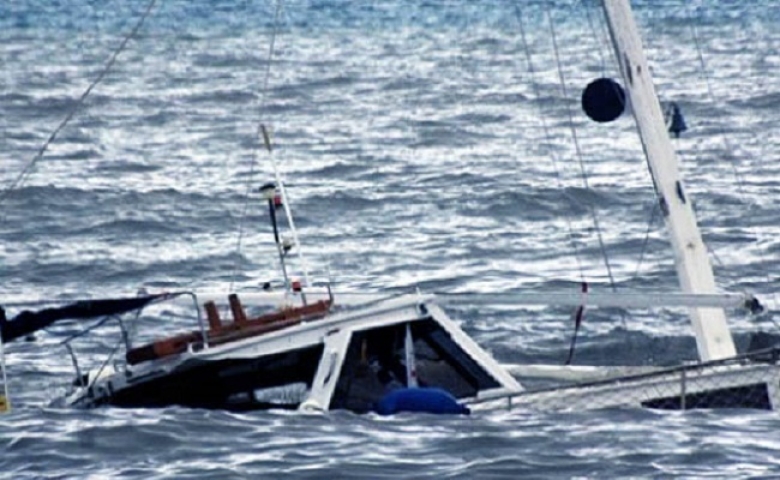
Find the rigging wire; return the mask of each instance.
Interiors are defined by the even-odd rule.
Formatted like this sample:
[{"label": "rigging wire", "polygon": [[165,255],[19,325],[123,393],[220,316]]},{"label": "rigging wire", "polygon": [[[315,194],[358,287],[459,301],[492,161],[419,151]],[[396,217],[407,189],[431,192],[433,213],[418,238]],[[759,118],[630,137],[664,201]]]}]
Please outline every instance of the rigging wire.
[{"label": "rigging wire", "polygon": [[25,166],[17,176],[0,194],[0,204],[1,206],[13,191],[20,186],[31,172],[36,163],[41,159],[51,143],[55,140],[60,131],[69,123],[78,111],[92,91],[103,79],[111,69],[119,55],[124,51],[130,39],[136,35],[151,12],[155,5],[157,0],[150,0],[141,16],[133,28],[123,39],[119,46],[113,53],[109,60],[97,76],[79,98],[74,106],[66,116],[54,130],[35,155]]},{"label": "rigging wire", "polygon": [[[639,258],[633,275],[630,280],[637,279],[645,257],[649,243],[649,238],[652,231],[652,228],[656,221],[656,215],[659,210],[660,198],[651,175],[648,176],[653,186],[652,193],[654,199],[651,203],[651,208],[650,217],[647,223]],[[653,36],[647,34],[643,40],[646,51],[648,45],[652,44]],[[616,66],[619,62],[613,48],[609,48]],[[658,269],[662,268],[660,260],[656,259],[655,265]],[[675,153],[677,154],[681,164],[684,163],[680,157],[680,152],[675,148]],[[602,30],[606,32],[607,38],[609,38],[609,33],[602,22]],[[604,0],[599,0],[599,2],[604,8]],[[648,168],[647,173],[650,173]],[[604,43],[610,43],[611,41]]]},{"label": "rigging wire", "polygon": [[[595,15],[602,20],[598,21],[600,37],[599,45],[607,45],[607,49],[612,60],[612,65],[616,67],[620,63],[614,48],[611,33],[610,33],[605,21],[605,17],[601,15]],[[591,8],[600,8],[601,13],[606,11],[605,0],[595,0],[599,7],[594,6]],[[588,8],[583,2],[583,8],[588,9]],[[595,32],[593,36],[597,36]]]},{"label": "rigging wire", "polygon": [[[536,79],[537,74],[532,59],[530,48],[528,42],[521,9],[517,1],[513,5],[519,29],[528,68],[531,78],[531,83],[535,98],[541,98],[541,94],[539,84]],[[564,216],[567,226],[569,240],[573,250],[581,281],[585,283],[585,277],[579,250],[575,241],[574,230],[570,216],[567,214]],[[558,187],[563,192],[564,186],[557,159],[555,154],[551,148],[547,148],[552,163]],[[553,144],[551,132],[541,109],[541,105],[537,104],[540,113],[539,117],[541,121],[543,130],[548,146]]]},{"label": "rigging wire", "polygon": [[653,226],[658,208],[658,202],[652,202],[650,219],[648,220],[646,229],[639,257],[634,274],[631,279],[632,280],[638,278],[640,269],[643,262],[649,241],[649,237]]},{"label": "rigging wire", "polygon": [[[656,220],[656,216],[659,209],[659,198],[657,189],[652,189],[654,199],[650,204],[650,214],[646,226],[645,233],[643,237],[639,258],[636,265],[634,273],[629,281],[637,280],[647,252],[651,233]],[[610,46],[609,50],[616,65],[618,64],[614,49],[610,47],[611,41],[606,27],[604,22],[599,22],[603,36],[602,43]],[[647,47],[651,42],[652,36],[646,36],[644,42]],[[599,0],[599,4],[604,8],[604,0]],[[656,261],[656,267],[661,268],[660,262]],[[652,184],[652,176],[650,178]]]},{"label": "rigging wire", "polygon": [[[549,5],[546,5],[545,11],[545,15],[547,19],[556,62],[556,66],[563,97],[567,99],[568,95],[565,79],[561,63],[559,49],[552,16]],[[591,203],[587,203],[587,207],[590,213],[597,234],[597,238],[609,279],[612,290],[616,291],[617,289],[603,238],[602,231],[595,208]],[[569,122],[568,123],[571,133],[580,169],[582,182],[585,189],[590,190],[587,173],[585,167],[582,152],[574,122],[574,117],[570,105],[566,102],[566,110]]]},{"label": "rigging wire", "polygon": [[[602,41],[607,35],[602,23],[599,23],[603,28],[598,32],[593,21],[590,9],[581,0],[577,3],[584,9],[589,29],[590,29],[598,45],[607,43]],[[605,58],[601,48],[597,48],[596,50],[599,56],[601,67],[601,75],[605,77],[607,67]],[[603,35],[600,40],[598,33],[600,33]],[[606,49],[611,52],[613,52],[611,48]],[[614,58],[614,51],[612,54]]]},{"label": "rigging wire", "polygon": [[[584,299],[587,286],[578,248],[574,239],[574,231],[569,215],[563,215],[567,224],[570,242],[574,250],[575,257],[580,274],[583,291],[583,302],[574,313],[575,328],[573,334],[568,355],[565,364],[570,365],[573,359],[577,336],[581,326],[584,312]],[[541,98],[535,70],[530,51],[519,5],[516,1],[513,6],[519,28],[529,70],[531,74],[531,82],[535,97]],[[597,221],[594,210],[590,210],[593,214],[610,280],[612,290],[617,291],[610,269]],[[563,183],[555,154],[550,149],[549,154],[553,164],[555,174],[559,189],[563,190]],[[552,145],[552,136],[540,108],[540,118],[542,122],[543,129],[548,145]],[[553,32],[553,43],[555,50],[555,54],[562,85],[564,84],[560,67],[560,60]],[[574,135],[580,161],[580,165],[583,170],[583,178],[587,188],[587,180],[582,163],[582,158],[579,154],[579,147],[576,141],[576,131]],[[625,315],[621,310],[621,319],[624,329],[627,330]],[[573,119],[567,106],[570,119],[569,125],[573,128]],[[590,28],[595,31],[589,16],[588,16]],[[603,70],[605,67],[603,55],[601,59]],[[547,17],[551,18],[547,10]],[[564,85],[564,97],[566,96]]]},{"label": "rigging wire", "polygon": [[[245,201],[238,222],[238,231],[236,247],[236,258],[231,276],[228,292],[232,292],[240,266],[241,260],[240,254],[242,245],[244,230],[244,224],[251,199],[251,193],[254,180],[255,169],[258,163],[259,153],[262,148],[262,143],[258,142],[257,146],[253,153],[250,165],[250,171],[246,178],[246,184],[244,197]],[[278,31],[279,18],[282,5],[282,0],[276,0],[275,5],[273,23],[269,45],[266,67],[263,80],[263,85],[260,94],[260,103],[259,107],[260,117],[255,135],[255,139],[259,139],[263,134],[264,124],[263,119],[270,80],[271,67],[275,51],[276,38]]]},{"label": "rigging wire", "polygon": [[[595,23],[601,28],[596,29],[591,13],[591,8],[581,0],[577,2],[585,11],[588,25],[597,46],[596,50],[599,52],[599,56],[601,63],[601,75],[606,77],[607,64],[601,46],[605,44],[612,60],[612,65],[617,65],[618,63],[615,51],[611,46],[610,32],[603,21],[598,21],[599,15],[595,15],[597,19]],[[651,226],[653,222],[653,217],[655,210],[655,201],[644,240],[639,262],[637,266],[637,274],[643,258],[645,249],[648,243]],[[625,310],[620,310],[621,323],[624,330],[628,332],[628,327],[626,318],[627,314]],[[633,340],[628,336],[629,345],[633,347]],[[614,291],[616,291],[615,285],[613,280],[612,286]],[[601,5],[604,9],[603,0],[601,0]],[[606,262],[606,249],[604,251],[605,260]]]},{"label": "rigging wire", "polygon": [[[690,17],[692,21],[685,23],[690,25],[692,35],[701,69],[702,76],[705,82],[708,95],[713,104],[717,104],[717,101],[705,61],[700,39],[696,25],[696,15],[691,12]],[[734,161],[728,161],[737,183],[737,192],[741,201],[747,204],[747,214],[755,207],[755,202],[749,201],[746,192],[744,179],[737,168]],[[719,137],[722,141],[727,152],[732,153],[734,150],[726,132],[721,123],[717,122],[715,124]],[[761,265],[768,265],[766,258],[762,249],[758,249],[758,253]],[[775,290],[772,290],[771,295],[772,301],[776,309],[778,306],[777,294]],[[747,229],[753,237],[758,238],[758,234],[753,226],[748,225]],[[762,269],[764,277],[768,284],[772,284],[772,280],[768,273]],[[712,248],[709,252],[720,262]]]},{"label": "rigging wire", "polygon": [[[607,50],[612,58],[614,66],[618,64],[614,49],[611,46],[610,34],[604,22],[594,21],[591,14],[591,9],[583,0],[579,0],[578,3],[585,11],[587,21],[597,45],[607,45]],[[652,202],[650,217],[648,222],[635,272],[631,280],[638,278],[639,273],[649,241],[649,238],[655,219],[656,210],[658,206],[657,195],[657,190],[653,190],[656,201]],[[597,48],[601,64],[601,75],[606,76],[607,67],[602,48]],[[600,0],[599,4],[603,5],[604,0]]]}]

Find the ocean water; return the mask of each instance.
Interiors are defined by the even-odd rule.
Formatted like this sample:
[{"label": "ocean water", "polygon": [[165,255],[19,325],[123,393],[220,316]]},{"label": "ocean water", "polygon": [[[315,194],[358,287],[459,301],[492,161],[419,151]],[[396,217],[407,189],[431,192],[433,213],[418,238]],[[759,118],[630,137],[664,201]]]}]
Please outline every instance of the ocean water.
[{"label": "ocean water", "polygon": [[[616,75],[602,16],[595,1],[324,0],[257,1],[161,1],[118,59],[16,188],[8,190],[99,73],[148,4],[141,1],[10,1],[0,3],[0,304],[24,300],[132,295],[138,290],[253,291],[268,280],[278,287],[281,281],[263,202],[253,189],[273,179],[272,157],[258,145],[258,124],[267,124],[273,133],[274,159],[283,171],[307,263],[315,280],[345,291],[500,292],[534,288],[577,289],[584,278],[594,291],[611,289],[591,211],[595,211],[617,289],[676,289],[675,267],[633,123],[628,114],[609,126],[589,123],[579,109],[580,89],[595,77]],[[74,375],[61,341],[80,327],[70,323],[6,347],[13,411],[0,419],[0,478],[614,478],[619,477],[780,478],[777,414],[747,411],[685,413],[623,410],[547,414],[517,411],[458,417],[353,415],[345,412],[311,415],[271,412],[241,414],[173,408],[161,410],[72,410],[58,403]],[[661,100],[680,104],[690,130],[674,141],[722,289],[755,292],[770,309],[759,317],[729,312],[738,347],[744,348],[752,331],[775,332],[780,248],[780,134],[780,1],[633,1]],[[579,337],[575,364],[664,365],[696,357],[685,312],[588,310]],[[564,363],[572,331],[570,309],[495,306],[476,297],[472,304],[444,305],[465,330],[504,363]],[[96,330],[92,355],[116,342],[115,330]],[[151,334],[171,332],[171,326],[155,325]]]}]

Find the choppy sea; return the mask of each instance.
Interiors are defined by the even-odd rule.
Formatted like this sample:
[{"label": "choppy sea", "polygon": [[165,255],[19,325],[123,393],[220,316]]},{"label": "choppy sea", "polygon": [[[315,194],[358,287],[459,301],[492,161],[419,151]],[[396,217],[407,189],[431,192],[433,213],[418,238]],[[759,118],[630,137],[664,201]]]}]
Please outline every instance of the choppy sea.
[{"label": "choppy sea", "polygon": [[[578,108],[581,89],[593,78],[617,75],[603,19],[596,1],[488,0],[204,0],[159,2],[100,83],[78,103],[149,3],[139,0],[5,0],[0,7],[0,302],[130,295],[139,290],[251,291],[281,280],[265,209],[254,188],[273,179],[272,157],[258,145],[258,124],[271,128],[275,160],[284,174],[306,261],[314,279],[344,291],[506,292],[527,289],[578,289],[583,278],[595,289],[611,289],[598,238],[602,235],[616,289],[674,290],[677,286],[672,255],[630,114],[607,126],[590,123]],[[74,373],[61,341],[80,326],[66,323],[38,335],[35,341],[6,345],[12,411],[0,418],[0,478],[128,478],[126,479],[241,478],[780,478],[780,419],[775,412],[671,412],[616,410],[561,413],[497,412],[466,417],[356,415],[342,412],[314,415],[273,412],[242,414],[172,408],[161,410],[70,410],[59,403]],[[638,0],[633,3],[662,102],[679,104],[690,129],[674,142],[721,288],[758,294],[770,310],[757,318],[731,311],[730,322],[741,350],[754,330],[774,332],[780,258],[780,1]],[[587,311],[574,363],[648,365],[695,359],[696,352],[684,311]],[[570,309],[493,306],[475,295],[472,304],[444,305],[465,330],[504,363],[564,363],[573,327]],[[60,123],[74,110],[75,114],[30,169],[24,170]],[[111,345],[115,330],[95,331],[96,342]]]}]

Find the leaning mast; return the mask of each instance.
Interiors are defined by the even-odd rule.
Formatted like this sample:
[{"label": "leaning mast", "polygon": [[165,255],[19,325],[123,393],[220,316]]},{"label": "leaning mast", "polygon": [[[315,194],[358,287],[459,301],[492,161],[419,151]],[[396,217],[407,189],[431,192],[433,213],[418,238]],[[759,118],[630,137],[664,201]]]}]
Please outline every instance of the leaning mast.
[{"label": "leaning mast", "polygon": [[[684,293],[717,293],[713,271],[707,255],[707,250],[700,233],[690,197],[685,191],[679,171],[677,158],[666,129],[662,110],[656,93],[651,74],[631,8],[629,0],[603,0],[604,9],[617,60],[639,132],[647,161],[674,250],[678,277]],[[723,308],[690,308],[690,315],[700,359],[706,361],[732,357],[737,354]]]}]

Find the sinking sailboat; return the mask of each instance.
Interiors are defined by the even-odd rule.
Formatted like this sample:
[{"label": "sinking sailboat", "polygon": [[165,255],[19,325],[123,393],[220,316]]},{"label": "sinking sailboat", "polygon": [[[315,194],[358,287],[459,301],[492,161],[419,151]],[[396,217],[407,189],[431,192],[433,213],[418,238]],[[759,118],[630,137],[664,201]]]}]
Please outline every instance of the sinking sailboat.
[{"label": "sinking sailboat", "polygon": [[[270,221],[286,288],[281,294],[244,295],[255,308],[265,304],[269,309],[258,315],[248,314],[238,294],[228,295],[230,318],[222,318],[215,300],[190,294],[194,302],[195,329],[141,344],[134,343],[131,322],[117,321],[124,354],[83,373],[73,347],[86,331],[65,341],[77,372],[67,403],[74,406],[162,407],[170,405],[237,410],[278,408],[316,410],[344,409],[359,412],[425,411],[435,413],[464,413],[469,410],[462,401],[484,395],[520,391],[520,384],[434,303],[432,297],[418,294],[372,297],[362,296],[352,300],[325,290],[305,289],[288,277],[285,259],[295,245],[281,237],[276,213],[283,208],[291,219],[283,188],[270,184],[260,189],[268,203]],[[166,294],[165,300],[181,299],[183,293]],[[144,301],[158,298],[145,296]]]},{"label": "sinking sailboat", "polygon": [[[293,220],[281,178],[263,189],[286,286],[282,293],[243,294],[212,298],[189,292],[170,293],[157,297],[141,296],[134,312],[155,303],[191,299],[190,329],[143,341],[133,338],[133,319],[121,320],[119,311],[102,311],[117,323],[119,343],[93,368],[83,369],[73,345],[89,333],[89,329],[65,341],[76,369],[66,403],[78,407],[160,407],[172,405],[239,410],[277,408],[323,411],[342,409],[354,411],[460,413],[487,408],[516,408],[555,410],[619,407],[639,407],[669,409],[720,408],[780,408],[780,349],[770,348],[738,356],[723,308],[758,308],[751,295],[718,293],[688,193],[683,184],[628,0],[603,0],[603,7],[623,81],[597,82],[604,87],[585,102],[599,122],[617,118],[628,101],[631,105],[663,214],[670,232],[682,293],[604,293],[591,291],[519,293],[501,298],[521,304],[549,304],[577,306],[579,314],[585,306],[653,307],[672,306],[689,308],[700,361],[674,367],[633,370],[593,367],[543,367],[507,369],[473,341],[430,295],[350,296],[315,287],[307,279],[299,286],[288,276],[284,266],[287,253],[300,247],[299,239],[285,240],[278,235],[276,214],[283,208],[289,221]],[[535,376],[555,377],[556,383],[530,388],[515,377]],[[227,300],[229,315],[221,314],[217,301]],[[31,312],[26,318],[45,318],[45,312]],[[246,306],[265,309],[250,315]],[[603,94],[618,93],[604,102]],[[270,144],[265,128],[263,142]]]}]

